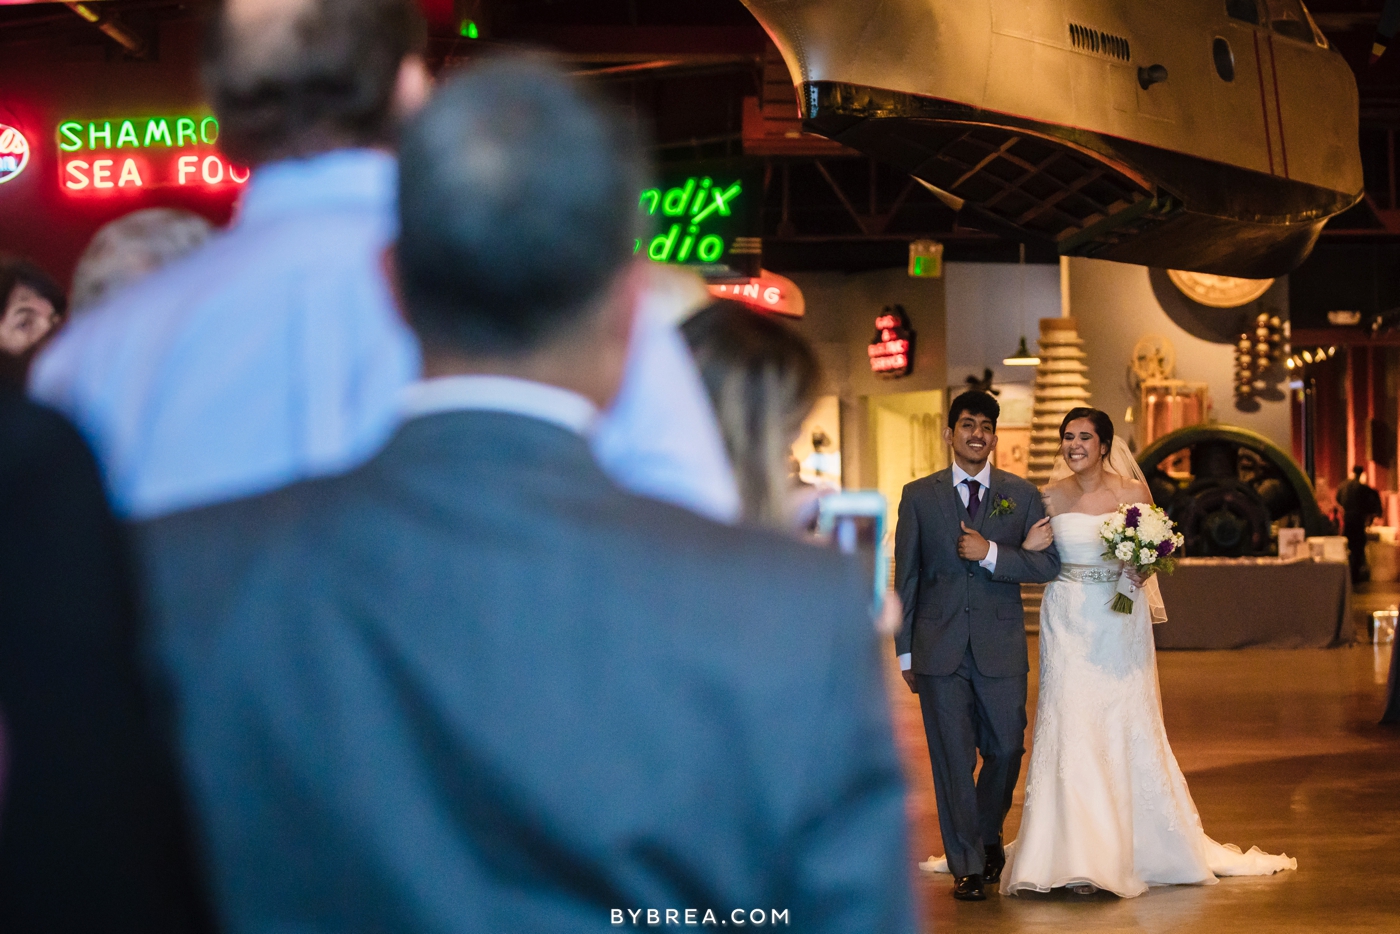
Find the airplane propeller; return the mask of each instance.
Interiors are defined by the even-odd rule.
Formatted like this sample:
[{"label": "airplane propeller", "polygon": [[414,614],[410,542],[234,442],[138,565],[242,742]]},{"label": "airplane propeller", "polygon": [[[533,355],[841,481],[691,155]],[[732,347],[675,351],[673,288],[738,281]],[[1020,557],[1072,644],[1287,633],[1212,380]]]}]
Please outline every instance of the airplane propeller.
[{"label": "airplane propeller", "polygon": [[1400,0],[1386,0],[1371,52],[1370,62],[1373,66],[1386,51],[1388,45],[1400,29]]}]

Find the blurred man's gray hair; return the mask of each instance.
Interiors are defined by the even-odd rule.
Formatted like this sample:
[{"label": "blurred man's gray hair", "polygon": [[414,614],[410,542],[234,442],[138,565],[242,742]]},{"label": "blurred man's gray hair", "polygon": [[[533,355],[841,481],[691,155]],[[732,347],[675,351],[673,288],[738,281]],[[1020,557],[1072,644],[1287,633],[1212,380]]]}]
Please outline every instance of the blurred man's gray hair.
[{"label": "blurred man's gray hair", "polygon": [[71,310],[76,314],[99,304],[113,293],[200,246],[212,232],[212,225],[204,218],[189,211],[170,208],[152,208],[133,212],[106,224],[95,234],[76,266],[71,293]]},{"label": "blurred man's gray hair", "polygon": [[425,108],[405,126],[400,142],[399,202],[401,226],[396,252],[400,284],[409,318],[425,346],[488,356],[511,356],[532,350],[554,332],[579,319],[633,257],[641,230],[637,200],[649,176],[649,162],[640,129],[626,113],[543,57],[514,55],[491,59],[445,81]]}]

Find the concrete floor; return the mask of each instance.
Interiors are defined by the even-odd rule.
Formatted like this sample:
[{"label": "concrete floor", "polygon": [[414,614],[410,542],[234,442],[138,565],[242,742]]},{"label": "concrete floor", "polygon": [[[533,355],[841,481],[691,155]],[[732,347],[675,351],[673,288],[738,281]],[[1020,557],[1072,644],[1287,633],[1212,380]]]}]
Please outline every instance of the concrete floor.
[{"label": "concrete floor", "polygon": [[[1400,931],[1400,728],[1378,726],[1391,647],[1362,644],[1331,650],[1256,650],[1160,653],[1158,660],[1167,730],[1208,834],[1217,840],[1297,857],[1299,870],[1266,878],[1228,878],[1211,887],[1155,887],[1136,899],[1056,893],[1006,898],[993,894],[983,903],[958,903],[950,897],[951,878],[914,872],[927,931],[991,934],[1006,931],[1265,931],[1269,932]],[[942,851],[918,701],[890,669],[897,733],[910,783],[910,813],[915,861]],[[1400,590],[1392,585],[1383,592],[1358,594],[1358,618],[1363,605],[1388,606],[1400,600]],[[1008,841],[1016,836],[1023,797],[1020,786],[1004,829]],[[1036,697],[1036,639],[1031,640],[1031,699]]]}]

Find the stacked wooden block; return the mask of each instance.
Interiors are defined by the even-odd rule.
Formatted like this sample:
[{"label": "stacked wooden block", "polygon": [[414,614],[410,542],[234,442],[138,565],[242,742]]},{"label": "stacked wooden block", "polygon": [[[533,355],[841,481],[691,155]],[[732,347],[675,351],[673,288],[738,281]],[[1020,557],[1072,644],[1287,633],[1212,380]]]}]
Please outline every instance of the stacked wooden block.
[{"label": "stacked wooden block", "polygon": [[1066,317],[1040,319],[1039,355],[1041,362],[1037,368],[1034,390],[1034,405],[1029,460],[1028,479],[1041,487],[1047,482],[1060,447],[1059,428],[1064,415],[1073,408],[1090,405],[1090,392],[1082,340],[1078,335],[1075,319]]}]

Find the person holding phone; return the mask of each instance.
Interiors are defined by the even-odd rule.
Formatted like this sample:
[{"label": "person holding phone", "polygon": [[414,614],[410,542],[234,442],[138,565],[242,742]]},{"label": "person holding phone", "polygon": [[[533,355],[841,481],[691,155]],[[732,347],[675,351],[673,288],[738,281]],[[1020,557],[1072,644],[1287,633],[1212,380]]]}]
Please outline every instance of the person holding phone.
[{"label": "person holding phone", "polygon": [[[1024,750],[1028,664],[1020,583],[1046,583],[1059,575],[1060,559],[1049,545],[1049,523],[1037,489],[1024,479],[990,466],[1000,405],[990,394],[972,389],[953,400],[943,436],[954,452],[952,466],[905,485],[899,507],[895,541],[896,587],[905,611],[895,642],[904,678],[920,700],[932,766],[939,822],[949,868],[955,878],[954,897],[960,900],[984,900],[984,884],[996,885],[1006,861],[1000,831],[1010,805]],[[973,778],[979,752],[984,763],[975,785]]]},{"label": "person holding phone", "polygon": [[800,509],[802,496],[793,478],[791,449],[818,397],[823,376],[815,352],[805,338],[786,324],[732,301],[720,300],[697,312],[680,326],[696,364],[715,414],[740,493],[742,522],[783,531],[799,531],[809,522]]}]

